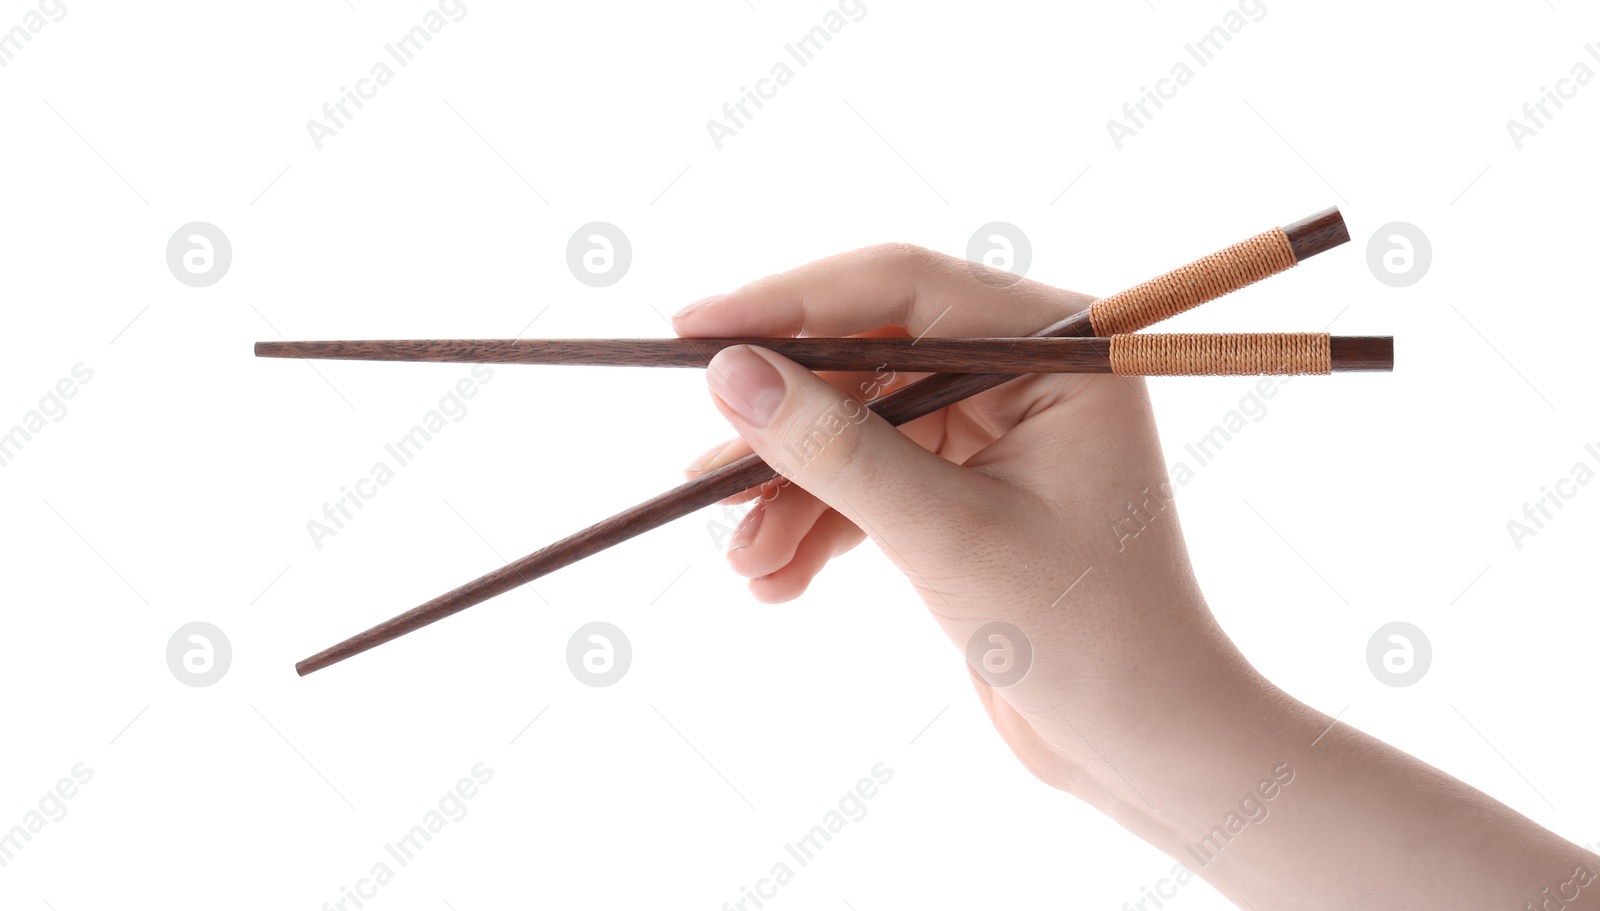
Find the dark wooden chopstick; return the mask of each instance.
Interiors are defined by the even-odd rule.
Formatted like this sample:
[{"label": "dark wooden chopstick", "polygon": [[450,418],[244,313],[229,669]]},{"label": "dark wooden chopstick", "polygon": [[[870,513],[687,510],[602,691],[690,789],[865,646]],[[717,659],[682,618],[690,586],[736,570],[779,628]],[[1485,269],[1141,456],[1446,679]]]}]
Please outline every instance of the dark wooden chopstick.
[{"label": "dark wooden chopstick", "polygon": [[[377,361],[440,362],[590,366],[704,367],[719,350],[739,344],[765,347],[812,370],[835,371],[955,372],[973,374],[1080,373],[1132,373],[1115,367],[1110,338],[938,338],[906,339],[848,338],[722,338],[267,341],[255,344],[256,356]],[[1333,372],[1392,369],[1392,338],[1383,337],[1332,337],[1327,340]],[[1256,334],[1217,334],[1204,337],[1219,347],[1262,336]],[[1194,373],[1296,372],[1282,364],[1263,370],[1189,370]]]},{"label": "dark wooden chopstick", "polygon": [[[630,538],[778,477],[776,472],[753,454],[712,471],[578,532],[355,635],[297,663],[296,671],[304,676],[440,620]],[[1082,337],[1132,332],[1200,303],[1230,292],[1348,241],[1349,233],[1337,208],[1330,208],[1294,223],[1247,240],[1109,298],[1034,333],[1034,337]],[[1009,374],[940,374],[929,376],[868,403],[883,418],[896,426],[1016,378]]]}]

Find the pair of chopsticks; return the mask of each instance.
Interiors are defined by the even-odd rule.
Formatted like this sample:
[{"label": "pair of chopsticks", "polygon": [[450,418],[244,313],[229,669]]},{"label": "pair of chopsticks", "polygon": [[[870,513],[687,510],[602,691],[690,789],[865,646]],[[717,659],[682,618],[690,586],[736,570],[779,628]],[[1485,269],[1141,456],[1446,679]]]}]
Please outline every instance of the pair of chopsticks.
[{"label": "pair of chopsticks", "polygon": [[[892,425],[905,423],[1025,374],[1043,372],[1155,375],[1310,374],[1393,369],[1392,337],[1333,337],[1323,333],[1149,335],[1138,330],[1282,271],[1351,239],[1339,211],[1333,207],[1284,227],[1275,228],[1091,305],[1088,309],[1019,339],[867,339],[863,338],[546,340],[289,341],[256,343],[255,353],[264,357],[629,366],[705,366],[718,349],[735,344],[759,344],[814,370],[892,370],[933,374],[867,403]],[[300,661],[295,670],[304,676],[442,619],[642,533],[778,477],[773,469],[752,453],[565,538]]]}]

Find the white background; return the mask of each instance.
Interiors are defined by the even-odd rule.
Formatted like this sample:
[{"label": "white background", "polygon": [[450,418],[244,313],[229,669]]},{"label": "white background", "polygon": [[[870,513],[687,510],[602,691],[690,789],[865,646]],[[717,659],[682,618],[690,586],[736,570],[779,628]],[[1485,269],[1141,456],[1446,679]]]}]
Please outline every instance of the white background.
[{"label": "white background", "polygon": [[[1294,379],[1178,495],[1207,598],[1252,661],[1288,691],[1461,777],[1578,843],[1600,841],[1593,763],[1594,542],[1600,527],[1600,485],[1587,485],[1519,549],[1505,525],[1600,443],[1592,396],[1594,155],[1600,87],[1586,86],[1518,151],[1504,125],[1600,42],[1600,18],[1571,0],[1503,0],[1463,12],[1442,4],[1270,2],[1119,152],[1104,126],[1231,8],[1224,3],[936,4],[875,0],[719,151],[704,126],[831,8],[825,3],[515,4],[474,0],[319,152],[304,126],[431,8],[421,3],[120,4],[71,1],[0,70],[2,306],[0,430],[19,420],[80,361],[94,377],[0,472],[4,570],[0,829],[14,825],[79,761],[94,777],[0,872],[5,908],[213,907],[317,909],[351,887],[479,761],[494,778],[368,905],[391,910],[539,906],[718,908],[754,883],[878,761],[895,777],[769,908],[1121,907],[1170,871],[1172,861],[1024,771],[992,732],[955,654],[904,582],[870,545],[837,562],[794,604],[762,607],[724,567],[703,511],[351,662],[301,680],[292,663],[340,638],[680,482],[680,466],[728,432],[695,373],[507,367],[337,535],[315,548],[306,527],[470,368],[255,360],[256,339],[508,336],[625,336],[667,335],[663,315],[694,299],[821,256],[890,239],[962,254],[979,224],[1007,220],[1032,240],[1031,278],[1102,295],[1332,203],[1342,207],[1355,242],[1167,325],[1172,330],[1319,330],[1398,337],[1395,374]],[[1253,380],[1155,380],[1151,383],[1170,463],[1241,401]],[[586,687],[566,667],[566,639],[589,620],[615,622],[633,642],[633,668],[614,687]],[[1416,686],[1386,687],[1367,669],[1366,640],[1390,620],[1412,621],[1432,640],[1434,665]],[[573,229],[597,219],[621,226],[634,245],[631,269],[607,289],[580,285],[564,261]],[[167,238],[192,220],[217,224],[233,242],[232,268],[210,288],[187,288],[167,270]],[[217,624],[233,644],[233,666],[213,687],[185,687],[166,665],[167,638],[194,619]],[[1366,264],[1368,238],[1391,221],[1414,223],[1432,240],[1431,270],[1407,289],[1380,284]],[[1198,880],[1168,906],[1227,907]],[[21,22],[31,4],[5,0],[0,30]]]}]

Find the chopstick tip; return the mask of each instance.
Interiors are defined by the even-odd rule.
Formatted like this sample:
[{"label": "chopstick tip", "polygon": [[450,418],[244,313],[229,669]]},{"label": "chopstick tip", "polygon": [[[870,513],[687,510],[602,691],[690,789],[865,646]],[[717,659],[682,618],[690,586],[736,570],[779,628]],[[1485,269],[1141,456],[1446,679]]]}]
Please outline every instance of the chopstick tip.
[{"label": "chopstick tip", "polygon": [[330,661],[325,651],[309,657],[298,662],[294,665],[297,676],[304,677],[335,663],[337,659]]}]

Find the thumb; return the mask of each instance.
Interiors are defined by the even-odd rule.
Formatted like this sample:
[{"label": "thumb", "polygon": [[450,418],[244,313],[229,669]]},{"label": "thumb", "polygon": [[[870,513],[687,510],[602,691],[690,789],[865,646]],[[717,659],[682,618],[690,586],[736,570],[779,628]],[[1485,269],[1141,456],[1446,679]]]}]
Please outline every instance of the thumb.
[{"label": "thumb", "polygon": [[751,447],[772,468],[847,517],[871,537],[915,581],[929,585],[927,575],[937,566],[942,577],[966,567],[983,544],[974,540],[974,529],[993,529],[1005,522],[1004,509],[1014,491],[1000,480],[954,464],[912,441],[866,406],[795,363],[768,350],[750,346],[736,346],[721,350],[708,365],[707,382],[719,409]]}]

